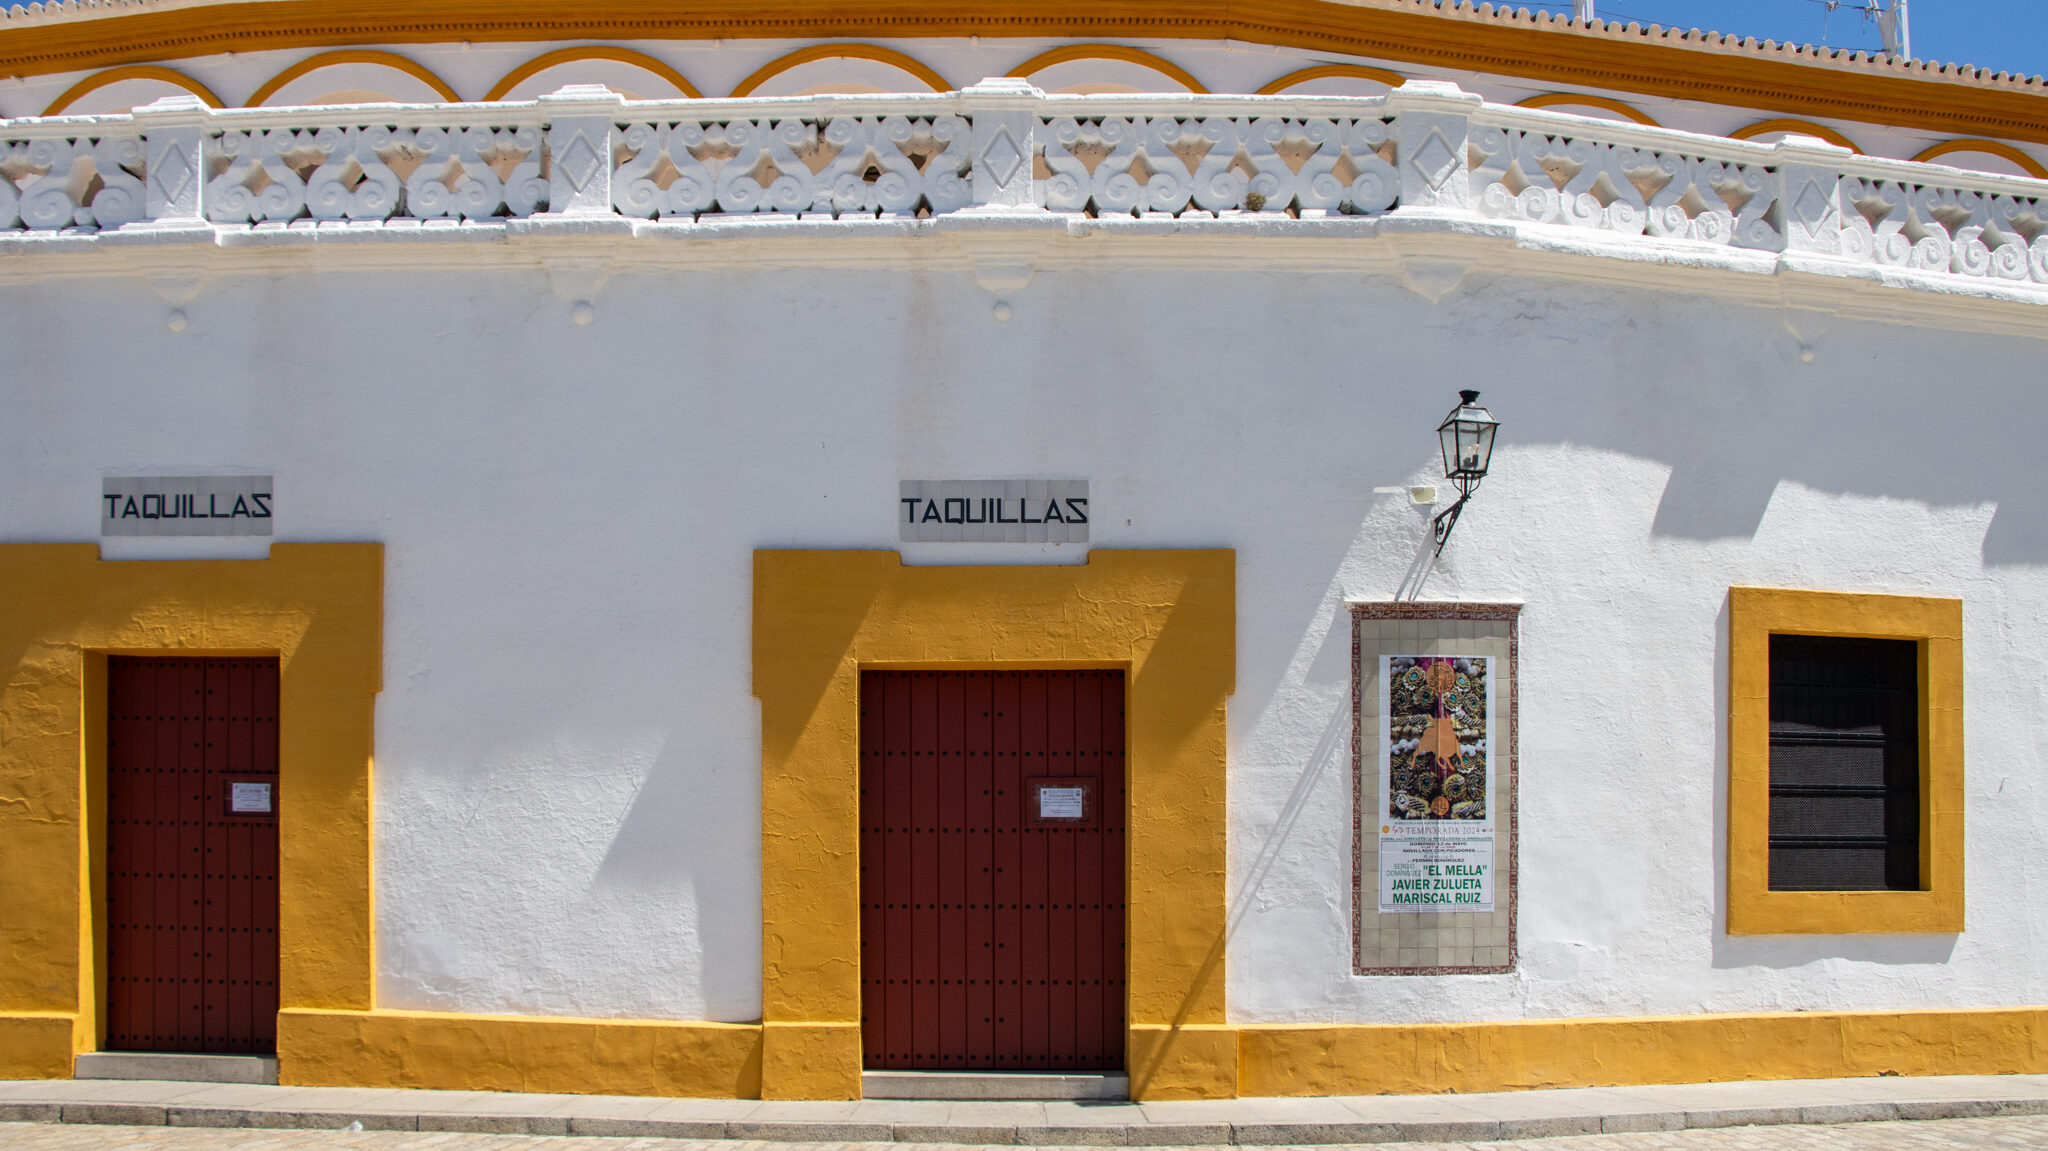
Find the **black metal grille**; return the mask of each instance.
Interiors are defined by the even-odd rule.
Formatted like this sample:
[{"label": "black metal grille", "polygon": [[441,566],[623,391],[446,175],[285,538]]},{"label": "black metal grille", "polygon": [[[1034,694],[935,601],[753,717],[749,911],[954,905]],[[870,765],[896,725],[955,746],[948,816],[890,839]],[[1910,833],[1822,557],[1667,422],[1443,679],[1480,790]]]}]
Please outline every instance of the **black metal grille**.
[{"label": "black metal grille", "polygon": [[1918,644],[1910,641],[1775,635],[1771,636],[1769,886],[1771,890],[1914,890],[1919,888]]}]

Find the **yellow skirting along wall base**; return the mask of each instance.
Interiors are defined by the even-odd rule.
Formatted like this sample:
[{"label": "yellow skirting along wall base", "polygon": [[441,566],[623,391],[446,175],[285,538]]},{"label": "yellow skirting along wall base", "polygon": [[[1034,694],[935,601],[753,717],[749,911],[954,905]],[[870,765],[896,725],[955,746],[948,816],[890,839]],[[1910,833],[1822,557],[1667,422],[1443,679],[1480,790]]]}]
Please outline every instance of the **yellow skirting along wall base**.
[{"label": "yellow skirting along wall base", "polygon": [[67,1078],[71,1076],[74,1050],[74,1031],[78,1017],[73,1013],[0,1014],[0,1080],[17,1079]]},{"label": "yellow skirting along wall base", "polygon": [[760,1026],[763,1033],[760,1081],[762,1099],[858,1099],[862,1097],[862,1031],[859,1023],[769,1021]]},{"label": "yellow skirting along wall base", "polygon": [[[1954,1011],[1772,1013],[1411,1025],[1210,1025],[1133,1027],[1129,1067],[1135,1098],[1416,1094],[1668,1083],[1903,1075],[2048,1073],[2048,1006]],[[793,1080],[848,1063],[840,1046],[858,1043],[858,1029],[833,1026],[735,1024],[472,1015],[383,1010],[363,1012],[286,1009],[279,1017],[280,1079],[287,1084],[750,1098],[761,1097],[763,1058],[789,1062]],[[0,1078],[64,1078],[71,1074],[73,1015],[0,1015]],[[835,1089],[858,1098],[857,1073]],[[823,1095],[822,1084],[812,1082],[807,1096]]]},{"label": "yellow skirting along wall base", "polygon": [[1181,1026],[1133,1024],[1128,1029],[1127,1067],[1131,1098],[1144,1101],[1159,1100],[1229,1098],[1238,1094],[1240,1051],[1239,1029],[1229,1025],[1186,1024]]},{"label": "yellow skirting along wall base", "polygon": [[280,1083],[295,1085],[335,1085],[563,1093],[756,1098],[760,1094],[762,1030],[758,1024],[498,1016],[383,1010],[361,1012],[287,1008],[279,1016],[278,1045]]},{"label": "yellow skirting along wall base", "polygon": [[1245,1026],[1240,1029],[1240,1094],[1250,1096],[1434,1093],[1720,1081],[1871,1076],[2048,1073],[2048,1007],[1984,1010],[1832,1013],[1804,1012],[1388,1026]]}]

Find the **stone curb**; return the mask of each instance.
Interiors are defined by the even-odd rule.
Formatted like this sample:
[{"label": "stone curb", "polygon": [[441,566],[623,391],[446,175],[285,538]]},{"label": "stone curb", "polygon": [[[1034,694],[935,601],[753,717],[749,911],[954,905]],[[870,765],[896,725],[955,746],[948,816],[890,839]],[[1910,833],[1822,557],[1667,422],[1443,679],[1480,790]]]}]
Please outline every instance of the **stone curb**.
[{"label": "stone curb", "polygon": [[1257,1122],[998,1126],[981,1124],[871,1123],[848,1121],[706,1121],[478,1112],[322,1111],[88,1102],[0,1102],[0,1122],[261,1129],[341,1129],[360,1123],[363,1130],[384,1130],[818,1143],[871,1142],[1037,1146],[1245,1146],[1484,1142],[1570,1135],[1756,1126],[2048,1115],[2048,1099],[1974,1099],[1943,1101],[1850,1103],[1797,1107],[1737,1108],[1467,1121],[1363,1121],[1352,1123]]}]

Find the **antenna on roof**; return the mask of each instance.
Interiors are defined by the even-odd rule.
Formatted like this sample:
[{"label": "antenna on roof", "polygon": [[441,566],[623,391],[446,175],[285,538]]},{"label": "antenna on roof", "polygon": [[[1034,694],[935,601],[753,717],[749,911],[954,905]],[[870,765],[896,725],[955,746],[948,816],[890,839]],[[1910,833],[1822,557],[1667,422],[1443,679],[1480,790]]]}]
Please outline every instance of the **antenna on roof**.
[{"label": "antenna on roof", "polygon": [[1908,60],[1912,59],[1906,0],[1872,0],[1881,37],[1883,51],[1898,58]]},{"label": "antenna on roof", "polygon": [[1595,18],[1594,5],[1594,0],[1573,0],[1573,6],[1574,20],[1581,23],[1587,23]]}]

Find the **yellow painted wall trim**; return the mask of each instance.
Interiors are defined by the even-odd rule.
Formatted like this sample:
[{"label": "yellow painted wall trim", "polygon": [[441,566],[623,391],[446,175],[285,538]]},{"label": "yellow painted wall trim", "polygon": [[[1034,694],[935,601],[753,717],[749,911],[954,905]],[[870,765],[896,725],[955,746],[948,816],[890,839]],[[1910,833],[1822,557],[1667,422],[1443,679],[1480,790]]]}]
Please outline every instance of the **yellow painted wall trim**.
[{"label": "yellow painted wall trim", "polygon": [[[1729,767],[1727,930],[1732,934],[1955,933],[1964,929],[1964,818],[1962,602],[1952,599],[1747,587],[1730,588],[1728,713]],[[1773,633],[1912,640],[1920,645],[1921,891],[1794,892],[1769,890],[1769,637]]]},{"label": "yellow painted wall trim", "polygon": [[952,83],[930,66],[903,52],[878,45],[855,43],[829,43],[806,46],[779,57],[758,69],[735,87],[731,94],[733,98],[744,97],[753,93],[768,80],[803,64],[823,59],[840,58],[864,59],[889,65],[916,76],[935,92],[951,91]]},{"label": "yellow painted wall trim", "polygon": [[1193,93],[1205,93],[1209,90],[1180,66],[1153,53],[1125,45],[1104,43],[1061,45],[1036,55],[1012,68],[1007,74],[1028,79],[1037,72],[1058,64],[1077,61],[1104,59],[1135,64],[1163,74]]},{"label": "yellow painted wall trim", "polygon": [[78,1028],[79,1017],[77,1012],[12,1012],[0,1015],[0,1080],[66,1078],[72,1074],[72,1061],[76,1048],[74,1037]]},{"label": "yellow painted wall trim", "polygon": [[[762,709],[763,1013],[771,1037],[783,1026],[802,1059],[786,1058],[773,1037],[764,1064],[763,1095],[772,1098],[844,1098],[858,1085],[860,999],[857,751],[859,672],[865,668],[1112,667],[1127,669],[1128,803],[1128,1011],[1134,1094],[1144,1099],[1232,1093],[1235,1077],[1214,1036],[1195,1032],[1224,1025],[1226,704],[1235,682],[1235,556],[1230,550],[1095,550],[1084,565],[906,567],[894,551],[757,551],[754,558],[753,687]],[[1162,1047],[1139,1035],[1170,1027],[1191,1032]]]},{"label": "yellow painted wall trim", "polygon": [[760,1062],[760,1096],[765,1099],[859,1099],[862,1094],[862,1024],[858,1021],[773,1021],[762,1024],[762,1056]]},{"label": "yellow painted wall trim", "polygon": [[131,64],[108,69],[84,78],[65,91],[40,114],[47,116],[59,115],[87,94],[116,83],[129,80],[154,80],[179,87],[197,96],[210,107],[219,108],[224,106],[220,98],[205,84],[174,69],[157,65]]},{"label": "yellow painted wall trim", "polygon": [[1254,94],[1263,95],[1281,94],[1298,85],[1319,79],[1337,77],[1364,79],[1397,88],[1407,79],[1397,73],[1383,69],[1353,64],[1324,64],[1301,69],[1285,74],[1262,87]]},{"label": "yellow painted wall trim", "polygon": [[1828,66],[1757,51],[1607,34],[1445,14],[1426,7],[1358,5],[1335,0],[1198,0],[1169,7],[1109,7],[1080,0],[1043,0],[1027,6],[994,7],[974,0],[929,0],[913,5],[800,0],[648,0],[628,6],[565,5],[535,0],[241,0],[170,9],[0,28],[0,74],[29,76],[198,57],[217,53],[424,43],[830,38],[991,37],[1225,40],[1521,78],[1559,87],[1603,89],[1822,119],[1851,120],[1949,134],[2048,142],[2048,97],[2039,90],[1959,79],[1949,70],[1901,75],[1889,69]]},{"label": "yellow painted wall trim", "polygon": [[454,1014],[401,1010],[339,1011],[298,1008],[279,1013],[279,1076],[283,1084],[533,1092],[753,1098],[759,1096],[762,1034],[759,1024]]},{"label": "yellow painted wall trim", "polygon": [[1933,162],[1944,156],[1960,153],[1979,152],[1998,156],[2011,162],[2036,179],[2048,179],[2048,168],[2028,154],[2001,141],[1985,139],[1956,139],[1933,145],[1912,158],[1917,162]]},{"label": "yellow painted wall trim", "polygon": [[1795,133],[1813,136],[1862,155],[1862,150],[1848,138],[1831,128],[1811,121],[1787,118],[1774,118],[1756,122],[1730,133],[1728,138],[1745,140],[1775,132]]},{"label": "yellow painted wall trim", "polygon": [[[93,1050],[102,1037],[104,820],[103,702],[106,655],[278,655],[280,662],[281,841],[280,846],[281,1001],[288,1006],[369,1008],[373,997],[370,790],[373,708],[381,677],[382,547],[376,544],[275,543],[268,561],[102,562],[93,544],[0,544],[0,651],[10,663],[0,663],[0,875],[7,876],[7,897],[0,900],[0,1038],[9,1042],[22,1026],[41,1036],[53,1015],[70,1018],[71,1051]],[[69,1067],[38,1056],[39,1074],[69,1075]]]},{"label": "yellow painted wall trim", "polygon": [[1242,1093],[1249,1096],[1438,1093],[1724,1081],[1903,1075],[2048,1073],[2048,1006],[1989,1009],[1876,1012],[1801,1012],[1403,1025],[1241,1025]]},{"label": "yellow painted wall trim", "polygon": [[1600,108],[1621,115],[1634,122],[1650,126],[1661,126],[1656,120],[1640,110],[1622,101],[1609,97],[1579,93],[1561,92],[1537,95],[1518,102],[1517,106],[1536,109],[1570,108],[1575,106]]},{"label": "yellow painted wall trim", "polygon": [[605,60],[623,63],[644,69],[672,84],[687,98],[701,98],[701,92],[675,68],[645,53],[624,47],[599,45],[570,47],[544,53],[514,68],[496,83],[484,97],[486,101],[499,101],[525,80],[557,65],[584,60]]},{"label": "yellow painted wall trim", "polygon": [[1227,1024],[1159,1024],[1137,1023],[1129,1026],[1127,1066],[1131,1097],[1136,1100],[1232,1098],[1240,1094],[1240,1028]]},{"label": "yellow painted wall trim", "polygon": [[250,97],[245,106],[258,108],[289,83],[322,68],[355,64],[364,64],[390,68],[419,80],[435,90],[445,102],[458,102],[459,98],[452,87],[430,69],[418,62],[388,51],[361,49],[347,49],[319,53],[291,65],[264,83]]}]

